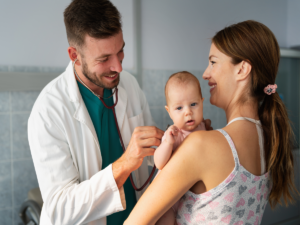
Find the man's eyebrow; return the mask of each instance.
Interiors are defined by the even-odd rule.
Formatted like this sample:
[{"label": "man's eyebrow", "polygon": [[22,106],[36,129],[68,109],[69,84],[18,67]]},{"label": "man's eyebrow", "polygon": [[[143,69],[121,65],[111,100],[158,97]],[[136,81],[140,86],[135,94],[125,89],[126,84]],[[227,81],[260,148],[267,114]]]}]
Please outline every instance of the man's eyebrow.
[{"label": "man's eyebrow", "polygon": [[219,58],[213,55],[210,55],[209,58],[210,61],[212,57]]},{"label": "man's eyebrow", "polygon": [[[96,58],[96,60],[99,59],[108,57],[112,54],[105,54],[103,55],[102,55]],[[125,42],[124,42],[122,47],[119,52],[121,52],[124,48],[125,46]]]}]

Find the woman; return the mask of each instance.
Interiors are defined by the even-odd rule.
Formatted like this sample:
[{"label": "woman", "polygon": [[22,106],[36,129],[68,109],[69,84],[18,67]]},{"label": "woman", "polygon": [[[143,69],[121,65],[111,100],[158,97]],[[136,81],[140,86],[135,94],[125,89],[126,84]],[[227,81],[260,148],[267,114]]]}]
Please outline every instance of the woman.
[{"label": "woman", "polygon": [[154,224],[174,203],[180,199],[180,205],[176,219],[178,224],[260,224],[267,200],[272,207],[281,202],[282,195],[286,205],[293,200],[292,194],[297,192],[293,180],[293,161],[291,141],[293,134],[285,108],[276,90],[275,82],[280,56],[279,46],[273,33],[264,25],[255,21],[246,21],[227,27],[220,31],[213,37],[209,57],[209,65],[203,75],[204,79],[209,81],[211,95],[210,102],[225,111],[228,124],[222,130],[208,131],[198,131],[191,134],[179,147],[170,160],[139,201],[125,223],[126,225],[139,224]]}]

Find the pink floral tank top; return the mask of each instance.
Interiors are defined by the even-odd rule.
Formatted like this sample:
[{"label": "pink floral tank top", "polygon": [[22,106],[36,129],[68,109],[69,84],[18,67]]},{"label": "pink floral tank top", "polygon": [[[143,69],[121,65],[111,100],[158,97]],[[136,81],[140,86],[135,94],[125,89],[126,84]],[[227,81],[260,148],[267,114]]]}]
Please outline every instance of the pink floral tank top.
[{"label": "pink floral tank top", "polygon": [[268,201],[269,194],[271,190],[271,182],[269,173],[266,173],[261,176],[256,176],[247,171],[240,163],[234,144],[228,133],[221,129],[219,131],[225,136],[231,148],[235,163],[235,167],[231,174],[218,186],[203,194],[195,194],[189,191],[179,200],[179,205],[176,220],[178,225],[192,225],[205,224],[209,225],[216,224],[245,225],[259,225],[261,222],[264,210]]}]

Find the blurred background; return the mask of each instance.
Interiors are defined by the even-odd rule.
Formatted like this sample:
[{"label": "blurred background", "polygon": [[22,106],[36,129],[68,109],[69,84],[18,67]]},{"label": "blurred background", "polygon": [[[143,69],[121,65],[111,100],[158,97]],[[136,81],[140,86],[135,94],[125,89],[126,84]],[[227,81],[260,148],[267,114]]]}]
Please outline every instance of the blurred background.
[{"label": "blurred background", "polygon": [[[204,118],[211,118],[214,129],[226,126],[225,112],[209,104],[209,86],[201,77],[208,64],[208,55],[210,47],[210,38],[219,30],[231,24],[250,19],[256,20],[265,24],[273,31],[281,48],[281,60],[277,79],[278,91],[289,111],[297,141],[299,144],[299,101],[300,51],[300,0],[253,0],[249,1],[231,0],[112,0],[122,14],[124,39],[126,43],[125,50],[124,69],[130,72],[136,77],[146,96],[150,106],[151,112],[158,127],[164,129],[172,122],[164,108],[165,103],[164,86],[168,78],[172,73],[184,70],[190,71],[199,78],[205,100],[204,105]],[[0,48],[0,224],[11,225],[23,224],[19,217],[19,208],[26,198],[29,190],[38,186],[27,138],[27,121],[32,107],[42,88],[50,81],[64,71],[69,61],[67,50],[68,46],[63,19],[63,11],[71,1],[67,0],[46,1],[32,0],[25,1],[17,0],[8,1],[0,0],[0,27],[1,31]],[[300,224],[300,204],[298,199],[297,204],[287,207],[278,207],[273,212],[268,206],[265,212],[262,224]],[[299,190],[299,147],[297,143],[294,152],[297,164],[295,168],[296,180]]]}]

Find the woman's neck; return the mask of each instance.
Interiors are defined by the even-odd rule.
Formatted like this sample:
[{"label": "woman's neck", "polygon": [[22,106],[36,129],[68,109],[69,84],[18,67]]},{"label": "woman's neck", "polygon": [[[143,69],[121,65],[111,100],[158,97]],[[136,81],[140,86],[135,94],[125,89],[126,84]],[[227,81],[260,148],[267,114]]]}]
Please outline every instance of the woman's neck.
[{"label": "woman's neck", "polygon": [[259,119],[258,112],[258,106],[257,102],[252,100],[253,101],[247,101],[243,103],[236,103],[231,105],[225,110],[227,121],[227,123],[233,119],[239,117],[245,117],[252,118],[257,120]]}]

